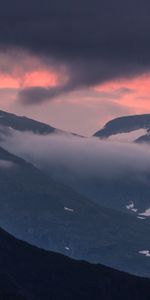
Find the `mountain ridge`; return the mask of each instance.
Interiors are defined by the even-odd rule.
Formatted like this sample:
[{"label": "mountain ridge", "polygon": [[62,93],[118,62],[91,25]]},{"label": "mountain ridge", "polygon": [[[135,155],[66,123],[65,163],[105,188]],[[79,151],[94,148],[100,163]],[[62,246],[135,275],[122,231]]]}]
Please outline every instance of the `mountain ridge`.
[{"label": "mountain ridge", "polygon": [[[126,205],[130,205],[130,202],[137,191],[137,185],[133,186],[133,191],[128,192],[128,181],[123,190],[122,183],[118,188],[118,182],[113,182],[108,185],[108,182],[94,181],[94,193],[99,188],[101,205],[93,202],[88,197],[90,193],[87,188],[90,185],[85,182],[86,196],[73,188],[55,181],[47,176],[44,172],[22,159],[1,148],[0,151],[0,188],[1,192],[0,203],[0,226],[16,236],[38,246],[65,254],[72,257],[80,259],[84,258],[89,261],[94,262],[101,262],[113,267],[133,273],[142,275],[149,276],[150,272],[150,267],[148,258],[138,252],[140,251],[149,250],[150,239],[149,236],[149,224],[147,220],[139,220],[136,214],[126,208]],[[139,198],[133,205],[142,205],[141,210],[147,209],[149,202],[149,192],[145,193],[145,184],[142,188],[138,183]],[[112,203],[107,203],[108,198],[115,203],[115,207],[109,206]],[[120,197],[120,191],[124,193],[125,200]],[[7,162],[6,167],[3,159]],[[117,188],[117,193],[113,190]],[[9,164],[11,161],[13,165]]]},{"label": "mountain ridge", "polygon": [[106,123],[104,127],[96,132],[95,132],[93,136],[96,137],[102,138],[103,139],[108,138],[112,135],[115,135],[121,133],[126,133],[139,129],[145,129],[147,130],[147,134],[143,136],[140,137],[140,140],[137,139],[136,141],[139,142],[144,142],[147,137],[147,141],[149,141],[150,123],[150,114],[143,114],[141,115],[132,115],[124,116],[113,119]]}]

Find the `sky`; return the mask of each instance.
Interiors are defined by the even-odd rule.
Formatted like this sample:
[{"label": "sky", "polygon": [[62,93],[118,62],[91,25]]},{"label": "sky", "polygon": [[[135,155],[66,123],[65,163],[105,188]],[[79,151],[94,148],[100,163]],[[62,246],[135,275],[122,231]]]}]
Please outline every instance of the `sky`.
[{"label": "sky", "polygon": [[16,0],[10,1],[6,0],[1,6],[0,17],[0,108],[15,113],[28,116],[47,123],[55,127],[89,136],[99,129],[109,120],[119,116],[135,114],[150,113],[150,37],[149,33],[150,25],[150,2],[145,0],[79,0],[48,0],[42,1],[36,0],[24,1]]}]

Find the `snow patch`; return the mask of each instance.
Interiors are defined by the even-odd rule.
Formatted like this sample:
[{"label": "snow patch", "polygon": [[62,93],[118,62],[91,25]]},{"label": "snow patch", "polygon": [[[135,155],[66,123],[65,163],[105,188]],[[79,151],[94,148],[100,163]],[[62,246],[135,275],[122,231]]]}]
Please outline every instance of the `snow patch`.
[{"label": "snow patch", "polygon": [[74,212],[74,209],[66,207],[64,207],[64,210],[71,212]]},{"label": "snow patch", "polygon": [[145,220],[145,217],[143,217],[137,216],[138,220],[139,219]]},{"label": "snow patch", "polygon": [[65,249],[68,251],[70,251],[70,248],[66,246]]},{"label": "snow patch", "polygon": [[127,209],[132,211],[136,213],[138,211],[137,207],[136,209],[133,201],[131,201],[131,203],[127,205],[126,206]]},{"label": "snow patch", "polygon": [[141,250],[143,251],[139,251],[139,254],[145,255],[146,257],[150,257],[150,251],[148,250]]},{"label": "snow patch", "polygon": [[139,214],[139,216],[141,216],[150,217],[150,208],[149,208],[145,210],[145,212]]}]

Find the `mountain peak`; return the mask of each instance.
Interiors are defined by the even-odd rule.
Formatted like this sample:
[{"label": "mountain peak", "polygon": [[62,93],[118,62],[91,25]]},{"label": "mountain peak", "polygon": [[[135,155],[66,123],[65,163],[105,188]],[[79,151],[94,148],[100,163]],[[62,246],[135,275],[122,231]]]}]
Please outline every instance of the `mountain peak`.
[{"label": "mountain peak", "polygon": [[23,131],[31,131],[34,133],[42,134],[46,134],[53,133],[55,130],[55,128],[47,124],[28,118],[24,116],[18,116],[12,113],[7,112],[0,110],[0,124],[1,126],[10,127],[16,130]]},{"label": "mountain peak", "polygon": [[145,142],[143,141],[149,142],[150,138],[149,136],[150,128],[150,114],[142,114],[140,115],[134,115],[119,117],[112,120],[106,123],[104,127],[100,130],[95,133],[94,136],[104,139],[105,138],[109,138],[110,136],[119,134],[123,133],[127,133],[142,129],[145,129],[145,134],[137,138],[136,137],[136,142]]}]

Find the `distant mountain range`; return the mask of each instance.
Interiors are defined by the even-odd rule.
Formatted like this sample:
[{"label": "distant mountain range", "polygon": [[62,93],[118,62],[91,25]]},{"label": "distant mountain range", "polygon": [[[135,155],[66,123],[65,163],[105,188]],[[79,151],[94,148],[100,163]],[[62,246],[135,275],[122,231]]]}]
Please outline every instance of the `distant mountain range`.
[{"label": "distant mountain range", "polygon": [[[125,116],[114,119],[110,121],[101,129],[96,132],[93,136],[99,137],[103,139],[104,138],[108,138],[113,135],[117,135],[123,133],[127,133],[139,130],[140,129],[144,129],[146,134],[143,136],[139,137],[139,142],[142,141],[149,141],[150,135],[150,114],[142,114],[144,115],[139,115]],[[68,133],[60,129],[55,128],[49,125],[29,118],[24,116],[18,116],[14,114],[0,110],[0,126],[2,126],[6,128],[12,128],[16,130],[24,132],[25,131],[29,131],[33,133],[42,134],[48,134],[53,133],[58,131],[59,132]]]},{"label": "distant mountain range", "polygon": [[115,136],[119,134],[132,133],[130,132],[136,131],[140,129],[144,129],[145,130],[145,134],[142,135],[137,137],[135,140],[137,142],[150,142],[150,114],[144,114],[142,115],[137,115],[120,117],[112,120],[105,124],[104,128],[103,128],[95,133],[94,136],[103,139],[110,138],[111,136]]},{"label": "distant mountain range", "polygon": [[90,299],[97,300],[101,299],[106,300],[134,300],[149,300],[150,286],[150,280],[148,279],[140,278],[117,271],[114,270],[101,265],[94,265],[81,261],[74,261],[62,255],[42,250],[25,243],[14,238],[1,229],[0,230],[0,299],[3,300],[61,300],[92,300]]}]

